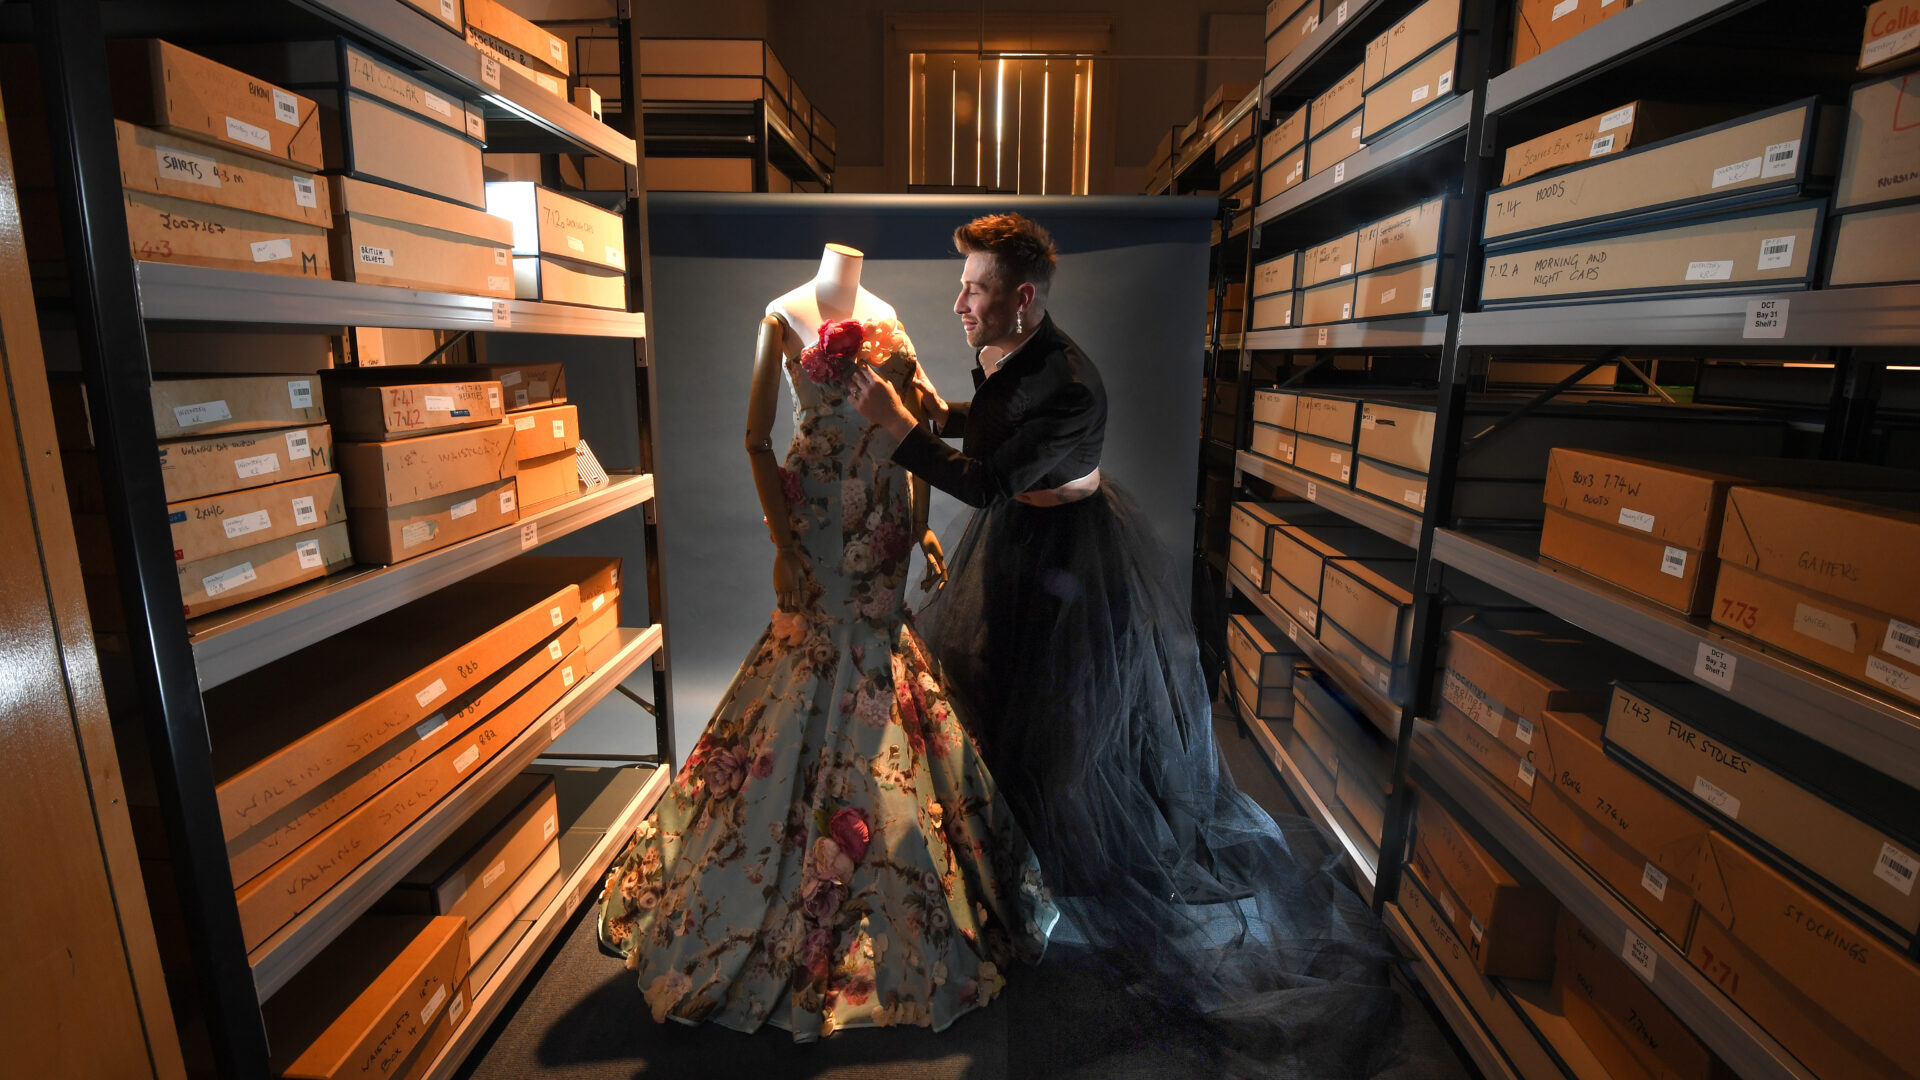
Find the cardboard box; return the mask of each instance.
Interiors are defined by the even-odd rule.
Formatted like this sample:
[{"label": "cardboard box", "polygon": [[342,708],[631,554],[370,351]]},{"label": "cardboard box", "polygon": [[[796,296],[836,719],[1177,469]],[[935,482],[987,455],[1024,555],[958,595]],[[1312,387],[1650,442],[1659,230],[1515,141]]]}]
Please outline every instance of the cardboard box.
[{"label": "cardboard box", "polygon": [[354,563],[347,523],[336,523],[316,531],[289,536],[195,560],[175,564],[184,612],[191,619],[342,570]]},{"label": "cardboard box", "polygon": [[440,353],[448,342],[443,340],[443,332],[426,329],[407,329],[364,327],[352,327],[350,331],[350,348],[353,366],[364,368],[417,365]]},{"label": "cardboard box", "polygon": [[[559,835],[559,814],[552,777],[537,773],[524,773],[514,779],[402,879],[382,903],[391,909],[463,917],[471,927],[495,906]],[[474,943],[483,953],[490,940]]]},{"label": "cardboard box", "polygon": [[1358,251],[1359,236],[1357,232],[1339,236],[1300,253],[1300,285],[1310,287],[1354,275],[1358,267]]},{"label": "cardboard box", "polygon": [[1251,675],[1258,686],[1265,688],[1291,688],[1293,668],[1300,655],[1288,644],[1284,633],[1262,616],[1235,614],[1228,620],[1227,641],[1229,654]]},{"label": "cardboard box", "polygon": [[1425,474],[1430,468],[1435,406],[1394,402],[1367,401],[1361,403],[1356,448],[1361,457]]},{"label": "cardboard box", "polygon": [[[508,413],[567,402],[566,368],[561,361],[535,361],[516,363],[459,364],[436,364],[426,371],[444,382],[498,382],[502,388]],[[403,364],[383,371],[359,371],[338,378],[364,385],[402,385],[419,381],[422,368]]]},{"label": "cardboard box", "polygon": [[1520,0],[1516,11],[1512,63],[1515,67],[1568,40],[1594,25],[1626,9],[1636,0]]},{"label": "cardboard box", "polygon": [[123,194],[132,256],[140,260],[326,279],[331,272],[326,229],[263,214],[127,189]]},{"label": "cardboard box", "polygon": [[1252,284],[1248,291],[1255,298],[1290,292],[1296,283],[1296,253],[1290,252],[1256,264],[1253,269]]},{"label": "cardboard box", "polygon": [[1545,979],[1552,970],[1552,940],[1558,905],[1549,893],[1506,856],[1442,806],[1426,791],[1416,803],[1416,843],[1427,851],[1430,864],[1462,905],[1453,929],[1467,946],[1476,968],[1486,975],[1530,979]]},{"label": "cardboard box", "polygon": [[1911,790],[1807,737],[1785,729],[1692,684],[1620,684],[1607,719],[1606,739],[1726,822],[1800,864],[1874,912],[1908,938],[1920,931],[1920,897],[1910,889],[1920,863],[1920,817],[1913,810]]},{"label": "cardboard box", "polygon": [[651,157],[646,159],[645,172],[647,187],[649,191],[703,191],[750,192],[754,190],[751,159],[745,158]]},{"label": "cardboard box", "polygon": [[1249,450],[1256,455],[1290,465],[1294,463],[1296,444],[1294,432],[1255,422],[1251,427]]},{"label": "cardboard box", "polygon": [[[494,381],[427,381],[391,384],[360,379],[357,372],[328,372],[322,383],[336,438],[343,444],[349,441],[374,442],[432,434],[464,428],[498,425],[506,416],[501,385]],[[439,377],[437,368],[395,369],[401,377]]]},{"label": "cardboard box", "polygon": [[1355,318],[1361,319],[1432,312],[1445,309],[1445,299],[1436,295],[1440,263],[1438,259],[1429,259],[1391,269],[1365,273],[1356,278]]},{"label": "cardboard box", "polygon": [[478,917],[470,922],[473,946],[483,953],[504,938],[512,925],[526,916],[535,899],[543,893],[550,883],[557,884],[561,871],[560,842],[557,838],[549,842],[534,855],[531,863],[506,885],[504,894]]},{"label": "cardboard box", "polygon": [[1296,429],[1303,433],[1350,445],[1354,442],[1360,403],[1357,398],[1324,394],[1303,394],[1298,394],[1296,409]]},{"label": "cardboard box", "polygon": [[1858,67],[1863,70],[1903,63],[1920,47],[1920,4],[1910,0],[1879,0],[1868,7],[1861,52]]},{"label": "cardboard box", "polygon": [[[1216,145],[1216,157],[1223,157],[1238,150],[1244,145],[1250,143],[1259,118],[1257,110],[1249,112],[1222,133]],[[1250,171],[1257,162],[1255,155],[1248,155],[1244,164]]]},{"label": "cardboard box", "polygon": [[344,481],[346,504],[355,508],[389,508],[509,480],[517,474],[516,431],[505,423],[384,442],[341,443],[335,455]]},{"label": "cardboard box", "polygon": [[464,33],[467,43],[483,56],[493,58],[501,67],[510,69],[523,78],[535,84],[539,89],[564,101],[568,98],[566,77],[552,75],[545,65],[537,63],[534,57],[508,43],[469,26]]},{"label": "cardboard box", "polygon": [[1920,248],[1902,241],[1920,229],[1920,204],[1910,204],[1850,213],[1839,218],[1833,254],[1826,282],[1829,286],[1920,283]]},{"label": "cardboard box", "polygon": [[[1920,539],[1920,476],[1906,471],[1842,466],[1829,462],[1809,476],[1787,478],[1812,490],[1739,486],[1728,491],[1719,547],[1720,557],[1778,581],[1920,622],[1920,572],[1911,557]],[[1884,652],[1910,660],[1920,660],[1920,632],[1905,624],[1880,644]],[[1872,484],[1884,489],[1834,494],[1835,489]]]},{"label": "cardboard box", "polygon": [[1268,0],[1265,10],[1264,34],[1270,36],[1282,27],[1296,14],[1305,8],[1311,7],[1317,15],[1319,5],[1318,0]]},{"label": "cardboard box", "polygon": [[533,507],[550,501],[577,497],[580,491],[576,454],[571,450],[565,450],[542,457],[522,460],[515,480],[520,505]]},{"label": "cardboard box", "polygon": [[117,119],[115,128],[123,189],[278,218],[324,230],[332,224],[326,178],[221,148],[214,144],[144,128]]},{"label": "cardboard box", "polygon": [[517,298],[625,311],[628,305],[627,282],[624,271],[606,269],[572,261],[541,256],[515,256],[513,260],[514,291]]},{"label": "cardboard box", "polygon": [[1352,445],[1313,437],[1300,432],[1295,438],[1293,466],[1341,485],[1350,485],[1353,456]]},{"label": "cardboard box", "polygon": [[1262,719],[1284,720],[1292,718],[1293,694],[1291,685],[1264,686],[1235,658],[1229,666],[1233,689],[1242,706],[1249,714]]},{"label": "cardboard box", "polygon": [[232,376],[207,378],[155,378],[151,386],[154,425],[159,439],[222,434],[319,424],[327,419],[312,376]]},{"label": "cardboard box", "polygon": [[427,1033],[408,1060],[402,1064],[396,1080],[424,1080],[464,1019],[472,1000],[472,978],[458,985],[443,1009],[428,1021]]},{"label": "cardboard box", "polygon": [[[1733,1080],[1733,1075],[1699,1039],[1619,957],[1614,942],[1603,943],[1568,911],[1561,912],[1555,940],[1556,965],[1554,979],[1556,1001],[1575,998],[1608,1021],[1606,1037],[1620,1039],[1648,1074],[1687,1080]],[[1593,1028],[1580,1022],[1577,1011],[1569,1010],[1568,1018],[1585,1037]]]},{"label": "cardboard box", "polygon": [[1717,108],[1644,100],[1637,100],[1507,148],[1500,185],[1511,185],[1545,173],[1620,153],[1728,119],[1726,112]]},{"label": "cardboard box", "polygon": [[379,850],[449,792],[478,771],[543,717],[580,675],[571,656],[518,697],[344,817],[295,852],[235,891],[246,948],[254,949]]},{"label": "cardboard box", "polygon": [[596,613],[582,616],[581,647],[590,655],[599,649],[601,642],[608,640],[620,624],[619,589],[611,589],[592,598],[591,602],[583,607],[583,611],[590,607]]},{"label": "cardboard box", "polygon": [[[503,583],[485,572],[361,624],[352,635],[330,638],[204,692],[213,743],[222,831],[228,841],[310,800],[330,778],[354,767],[370,751],[469,697],[515,659],[540,646],[579,614],[579,589],[574,584],[554,588]],[[313,671],[328,671],[326,679],[311,678]]]},{"label": "cardboard box", "polygon": [[1309,137],[1319,136],[1344,118],[1361,109],[1363,101],[1364,63],[1337,79],[1327,90],[1313,100],[1309,113]]},{"label": "cardboard box", "polygon": [[568,46],[564,40],[542,29],[495,0],[464,0],[466,21],[469,29],[476,30],[499,42],[512,46],[527,58],[524,62],[542,67],[563,79],[571,74]]},{"label": "cardboard box", "polygon": [[1296,293],[1289,291],[1254,299],[1248,319],[1248,330],[1278,329],[1292,326]]},{"label": "cardboard box", "polygon": [[519,256],[544,255],[624,272],[626,268],[626,246],[623,220],[618,214],[530,182],[493,182],[486,184],[487,212],[512,222],[512,251]]},{"label": "cardboard box", "polygon": [[1342,321],[1352,318],[1355,279],[1348,278],[1302,290],[1297,308],[1299,316],[1295,321],[1300,325],[1318,325]]},{"label": "cardboard box", "polygon": [[313,94],[319,105],[328,161],[334,167],[343,167],[349,148],[342,146],[341,93],[349,92],[375,99],[481,144],[487,139],[483,113],[477,104],[422,80],[399,65],[345,40],[325,40],[232,46],[224,51],[288,86]]},{"label": "cardboard box", "polygon": [[459,205],[341,176],[335,185],[335,270],[344,280],[506,298],[515,295],[510,255],[511,223]]},{"label": "cardboard box", "polygon": [[1320,0],[1308,0],[1276,29],[1269,32],[1265,45],[1265,65],[1269,76],[1318,29],[1320,20]]},{"label": "cardboard box", "polygon": [[[1424,513],[1426,494],[1427,476],[1424,472],[1418,473],[1388,465],[1359,456],[1356,460],[1353,482],[1355,489],[1386,503],[1416,514]],[[1456,516],[1462,516],[1456,506]]]},{"label": "cardboard box", "polygon": [[1920,650],[1907,643],[1920,638],[1914,626],[1895,617],[1765,577],[1736,564],[1722,564],[1712,606],[1713,622],[1736,630],[1779,649],[1862,682],[1905,703],[1920,703]]},{"label": "cardboard box", "polygon": [[158,450],[165,497],[171,503],[318,475],[331,471],[333,458],[330,428],[324,423],[311,426],[266,432],[214,436],[159,443]]},{"label": "cardboard box", "polygon": [[1453,38],[1438,46],[1396,75],[1374,86],[1365,94],[1362,138],[1371,139],[1402,121],[1453,95],[1459,39]]},{"label": "cardboard box", "polygon": [[1605,237],[1548,242],[1488,256],[1483,265],[1482,303],[1551,300],[1622,293],[1720,290],[1754,284],[1787,285],[1805,281],[1811,276],[1822,213],[1820,203],[1801,203],[1790,209],[1737,215],[1692,225],[1667,227]]},{"label": "cardboard box", "polygon": [[1505,612],[1477,614],[1448,633],[1442,657],[1441,697],[1517,756],[1542,751],[1541,767],[1554,768],[1540,729],[1548,711],[1603,713],[1612,701],[1612,679],[1669,679],[1661,668],[1548,616]]},{"label": "cardboard box", "polygon": [[1335,783],[1337,800],[1360,828],[1365,837],[1377,848],[1382,842],[1386,809],[1386,796],[1382,788],[1384,778],[1372,775],[1355,765],[1351,760],[1343,759],[1341,772]]},{"label": "cardboard box", "polygon": [[1405,663],[1412,624],[1411,561],[1404,558],[1372,559],[1341,557],[1326,560],[1320,601],[1323,617],[1331,620],[1387,665]]},{"label": "cardboard box", "polygon": [[1210,123],[1218,118],[1223,112],[1231,110],[1257,88],[1258,83],[1253,81],[1231,80],[1223,83],[1213,89],[1202,106],[1201,115],[1204,121]]},{"label": "cardboard box", "polygon": [[524,411],[513,417],[515,445],[514,454],[521,461],[548,456],[559,452],[572,450],[579,440],[578,411],[574,405],[552,405]]},{"label": "cardboard box", "polygon": [[1314,764],[1318,782],[1308,784],[1322,799],[1331,802],[1337,801],[1337,780],[1340,760],[1338,744],[1327,730],[1311,700],[1304,693],[1304,681],[1296,681],[1293,726],[1296,740]]},{"label": "cardboard box", "polygon": [[1285,523],[1267,504],[1242,500],[1233,503],[1229,512],[1229,534],[1246,545],[1264,560],[1271,551],[1271,532]]},{"label": "cardboard box", "polygon": [[1355,110],[1352,114],[1334,123],[1328,131],[1312,139],[1309,144],[1307,158],[1307,176],[1312,177],[1333,168],[1362,149],[1363,115],[1361,110]]},{"label": "cardboard box", "polygon": [[213,143],[248,155],[316,171],[322,166],[321,138],[315,102],[162,40],[116,42],[111,59],[116,114],[138,123]]},{"label": "cardboard box", "polygon": [[[1543,831],[1563,845],[1589,871],[1669,939],[1676,948],[1684,947],[1697,907],[1693,890],[1677,876],[1669,873],[1625,841],[1612,822],[1600,822],[1574,805],[1592,807],[1600,797],[1571,789],[1565,777],[1556,777],[1538,769],[1535,794],[1528,805],[1528,812]],[[1695,819],[1702,859],[1708,859],[1705,824]],[[1593,728],[1597,749],[1599,723],[1590,718],[1578,717]],[[1717,872],[1707,863],[1708,871],[1717,890]]]},{"label": "cardboard box", "polygon": [[1785,199],[1794,195],[1812,178],[1831,175],[1838,159],[1840,110],[1806,100],[1605,158],[1577,168],[1488,192],[1483,233],[1488,243],[1571,226],[1645,217],[1657,211],[1689,204],[1726,200],[1768,189]]},{"label": "cardboard box", "polygon": [[1303,145],[1285,152],[1277,158],[1262,158],[1270,163],[1263,167],[1259,184],[1259,199],[1264,202],[1281,194],[1304,181],[1306,176],[1307,147]]},{"label": "cardboard box", "polygon": [[571,91],[571,100],[575,107],[586,113],[596,121],[603,121],[604,110],[602,97],[597,90],[588,86],[574,86]]},{"label": "cardboard box", "polygon": [[356,921],[263,1006],[274,1049],[273,1076],[335,1080],[351,1076],[396,1077],[467,978],[471,959],[465,922],[461,919],[373,915]]},{"label": "cardboard box", "polygon": [[518,475],[485,485],[393,507],[358,507],[350,516],[355,552],[362,562],[388,566],[519,521]]},{"label": "cardboard box", "polygon": [[1442,700],[1433,706],[1433,723],[1443,737],[1465,757],[1478,766],[1496,782],[1506,788],[1521,806],[1531,806],[1538,783],[1538,769],[1530,753],[1516,753],[1511,747],[1490,735],[1450,702]]},{"label": "cardboard box", "polygon": [[1310,108],[1303,106],[1276,123],[1275,127],[1262,138],[1261,157],[1263,161],[1270,163],[1277,161],[1289,151],[1305,146]]},{"label": "cardboard box", "polygon": [[[572,621],[506,663],[501,669],[441,707],[418,726],[416,737],[390,740],[364,755],[350,770],[338,772],[315,785],[301,799],[253,825],[228,843],[230,869],[234,882],[244,884],[291,853],[521,694],[569,656],[586,647],[580,621]],[[424,908],[410,909],[431,914]]]},{"label": "cardboard box", "polygon": [[463,0],[404,0],[411,6],[456,34],[460,33],[464,30]]},{"label": "cardboard box", "polygon": [[1269,560],[1276,573],[1317,607],[1323,599],[1327,564],[1333,559],[1358,558],[1377,561],[1399,558],[1411,561],[1412,550],[1361,526],[1346,524],[1289,523],[1273,530]]},{"label": "cardboard box", "polygon": [[1370,41],[1366,49],[1363,81],[1365,89],[1371,89],[1413,62],[1434,47],[1455,36],[1460,26],[1460,0],[1427,0],[1387,31]]},{"label": "cardboard box", "polygon": [[1438,197],[1372,223],[1356,234],[1355,266],[1357,271],[1365,272],[1437,256],[1441,253],[1442,229],[1451,201]]},{"label": "cardboard box", "polygon": [[1246,577],[1255,587],[1264,591],[1266,587],[1266,565],[1252,549],[1237,539],[1229,539],[1227,556],[1230,567]]},{"label": "cardboard box", "polygon": [[196,562],[243,548],[301,534],[346,520],[346,508],[342,497],[340,477],[329,473],[167,504],[175,562]]},{"label": "cardboard box", "polygon": [[573,583],[580,589],[582,617],[599,614],[608,602],[618,598],[621,572],[621,559],[617,557],[581,556],[523,555],[488,572],[490,580],[559,586]]},{"label": "cardboard box", "polygon": [[1547,504],[1539,548],[1541,556],[1586,573],[1649,600],[1686,614],[1704,614],[1712,599],[1713,565],[1712,557],[1615,527],[1607,526]]}]

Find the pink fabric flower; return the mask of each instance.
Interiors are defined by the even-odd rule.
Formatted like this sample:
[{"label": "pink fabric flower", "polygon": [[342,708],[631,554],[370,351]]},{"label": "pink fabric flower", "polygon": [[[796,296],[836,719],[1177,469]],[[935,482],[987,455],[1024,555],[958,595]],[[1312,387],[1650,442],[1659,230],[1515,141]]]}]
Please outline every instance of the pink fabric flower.
[{"label": "pink fabric flower", "polygon": [[874,557],[882,564],[889,563],[905,555],[911,544],[911,538],[904,527],[892,521],[883,520],[871,530],[870,541]]},{"label": "pink fabric flower", "polygon": [[835,812],[828,821],[828,830],[838,847],[852,863],[857,864],[862,860],[871,840],[871,828],[864,814],[859,808],[843,807]]},{"label": "pink fabric flower", "polygon": [[788,612],[777,609],[771,613],[770,620],[771,632],[775,641],[790,647],[798,646],[805,643],[809,628],[807,617],[802,612]]},{"label": "pink fabric flower", "polygon": [[799,953],[799,959],[803,968],[816,976],[825,976],[830,962],[834,937],[831,929],[819,928],[809,932],[803,941]]},{"label": "pink fabric flower", "polygon": [[804,504],[806,500],[803,477],[797,472],[781,466],[778,471],[783,495],[787,503],[795,506]]},{"label": "pink fabric flower", "polygon": [[844,360],[858,353],[863,337],[862,323],[854,320],[830,320],[821,325],[817,344],[821,351],[831,357]]},{"label": "pink fabric flower", "polygon": [[706,761],[703,775],[710,791],[716,797],[727,797],[737,792],[744,783],[748,763],[746,750],[738,746],[729,746],[716,752]]}]

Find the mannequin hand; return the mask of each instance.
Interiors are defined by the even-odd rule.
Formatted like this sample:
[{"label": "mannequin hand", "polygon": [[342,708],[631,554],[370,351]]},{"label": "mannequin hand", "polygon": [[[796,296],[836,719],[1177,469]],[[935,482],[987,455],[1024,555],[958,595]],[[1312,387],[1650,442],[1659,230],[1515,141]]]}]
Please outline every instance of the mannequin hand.
[{"label": "mannequin hand", "polygon": [[922,411],[938,426],[944,425],[949,411],[948,403],[938,392],[930,378],[916,358],[912,378],[912,388],[918,396]]},{"label": "mannequin hand", "polygon": [[802,604],[802,585],[805,575],[805,560],[796,547],[778,549],[773,568],[773,583],[779,609],[786,612],[798,612]]},{"label": "mannequin hand", "polygon": [[867,421],[885,429],[897,438],[904,438],[915,425],[915,420],[907,411],[897,391],[889,381],[879,376],[865,363],[856,363],[849,379],[852,397],[857,410]]},{"label": "mannequin hand", "polygon": [[924,591],[931,591],[943,587],[947,581],[947,568],[942,548],[936,534],[931,530],[927,530],[921,540],[921,545],[926,561],[926,568],[920,583],[920,588]]}]

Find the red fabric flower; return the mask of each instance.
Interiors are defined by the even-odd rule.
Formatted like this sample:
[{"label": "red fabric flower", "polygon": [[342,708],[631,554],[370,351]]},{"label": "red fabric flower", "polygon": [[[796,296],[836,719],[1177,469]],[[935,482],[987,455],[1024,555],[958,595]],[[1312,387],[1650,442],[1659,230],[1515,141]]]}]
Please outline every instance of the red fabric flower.
[{"label": "red fabric flower", "polygon": [[818,346],[826,355],[839,359],[849,358],[857,354],[863,339],[862,325],[856,320],[835,320],[824,323],[819,330]]},{"label": "red fabric flower", "polygon": [[882,563],[890,563],[906,554],[911,545],[911,540],[905,528],[895,522],[882,520],[871,530],[870,539],[871,548],[876,559]]},{"label": "red fabric flower", "polygon": [[791,505],[803,505],[806,501],[803,479],[799,472],[780,467],[778,471],[783,494],[787,503]]},{"label": "red fabric flower", "polygon": [[799,358],[800,366],[815,383],[825,385],[843,383],[850,372],[853,359],[858,355],[862,340],[862,324],[852,320],[828,321],[821,326],[817,343],[804,349]]},{"label": "red fabric flower", "polygon": [[834,813],[828,823],[828,830],[833,840],[850,860],[857,864],[863,858],[871,839],[871,830],[862,812],[858,808],[844,807]]}]

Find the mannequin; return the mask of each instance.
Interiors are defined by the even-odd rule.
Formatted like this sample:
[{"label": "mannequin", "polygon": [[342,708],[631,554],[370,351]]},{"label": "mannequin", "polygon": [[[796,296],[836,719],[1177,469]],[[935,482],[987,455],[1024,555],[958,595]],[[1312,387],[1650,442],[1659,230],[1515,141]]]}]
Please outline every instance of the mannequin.
[{"label": "mannequin", "polygon": [[[814,340],[825,322],[843,319],[895,319],[894,308],[859,285],[864,253],[842,244],[827,243],[816,278],[770,302],[760,326],[756,347],[745,442],[756,489],[776,552],[772,578],[779,609],[790,613],[799,610],[805,560],[795,547],[771,437],[783,366]],[[927,527],[930,486],[916,475],[909,480],[913,532],[917,533],[928,564],[923,589],[945,582],[945,562],[937,536]],[[924,418],[917,410],[917,395],[913,396],[916,423]]]}]

